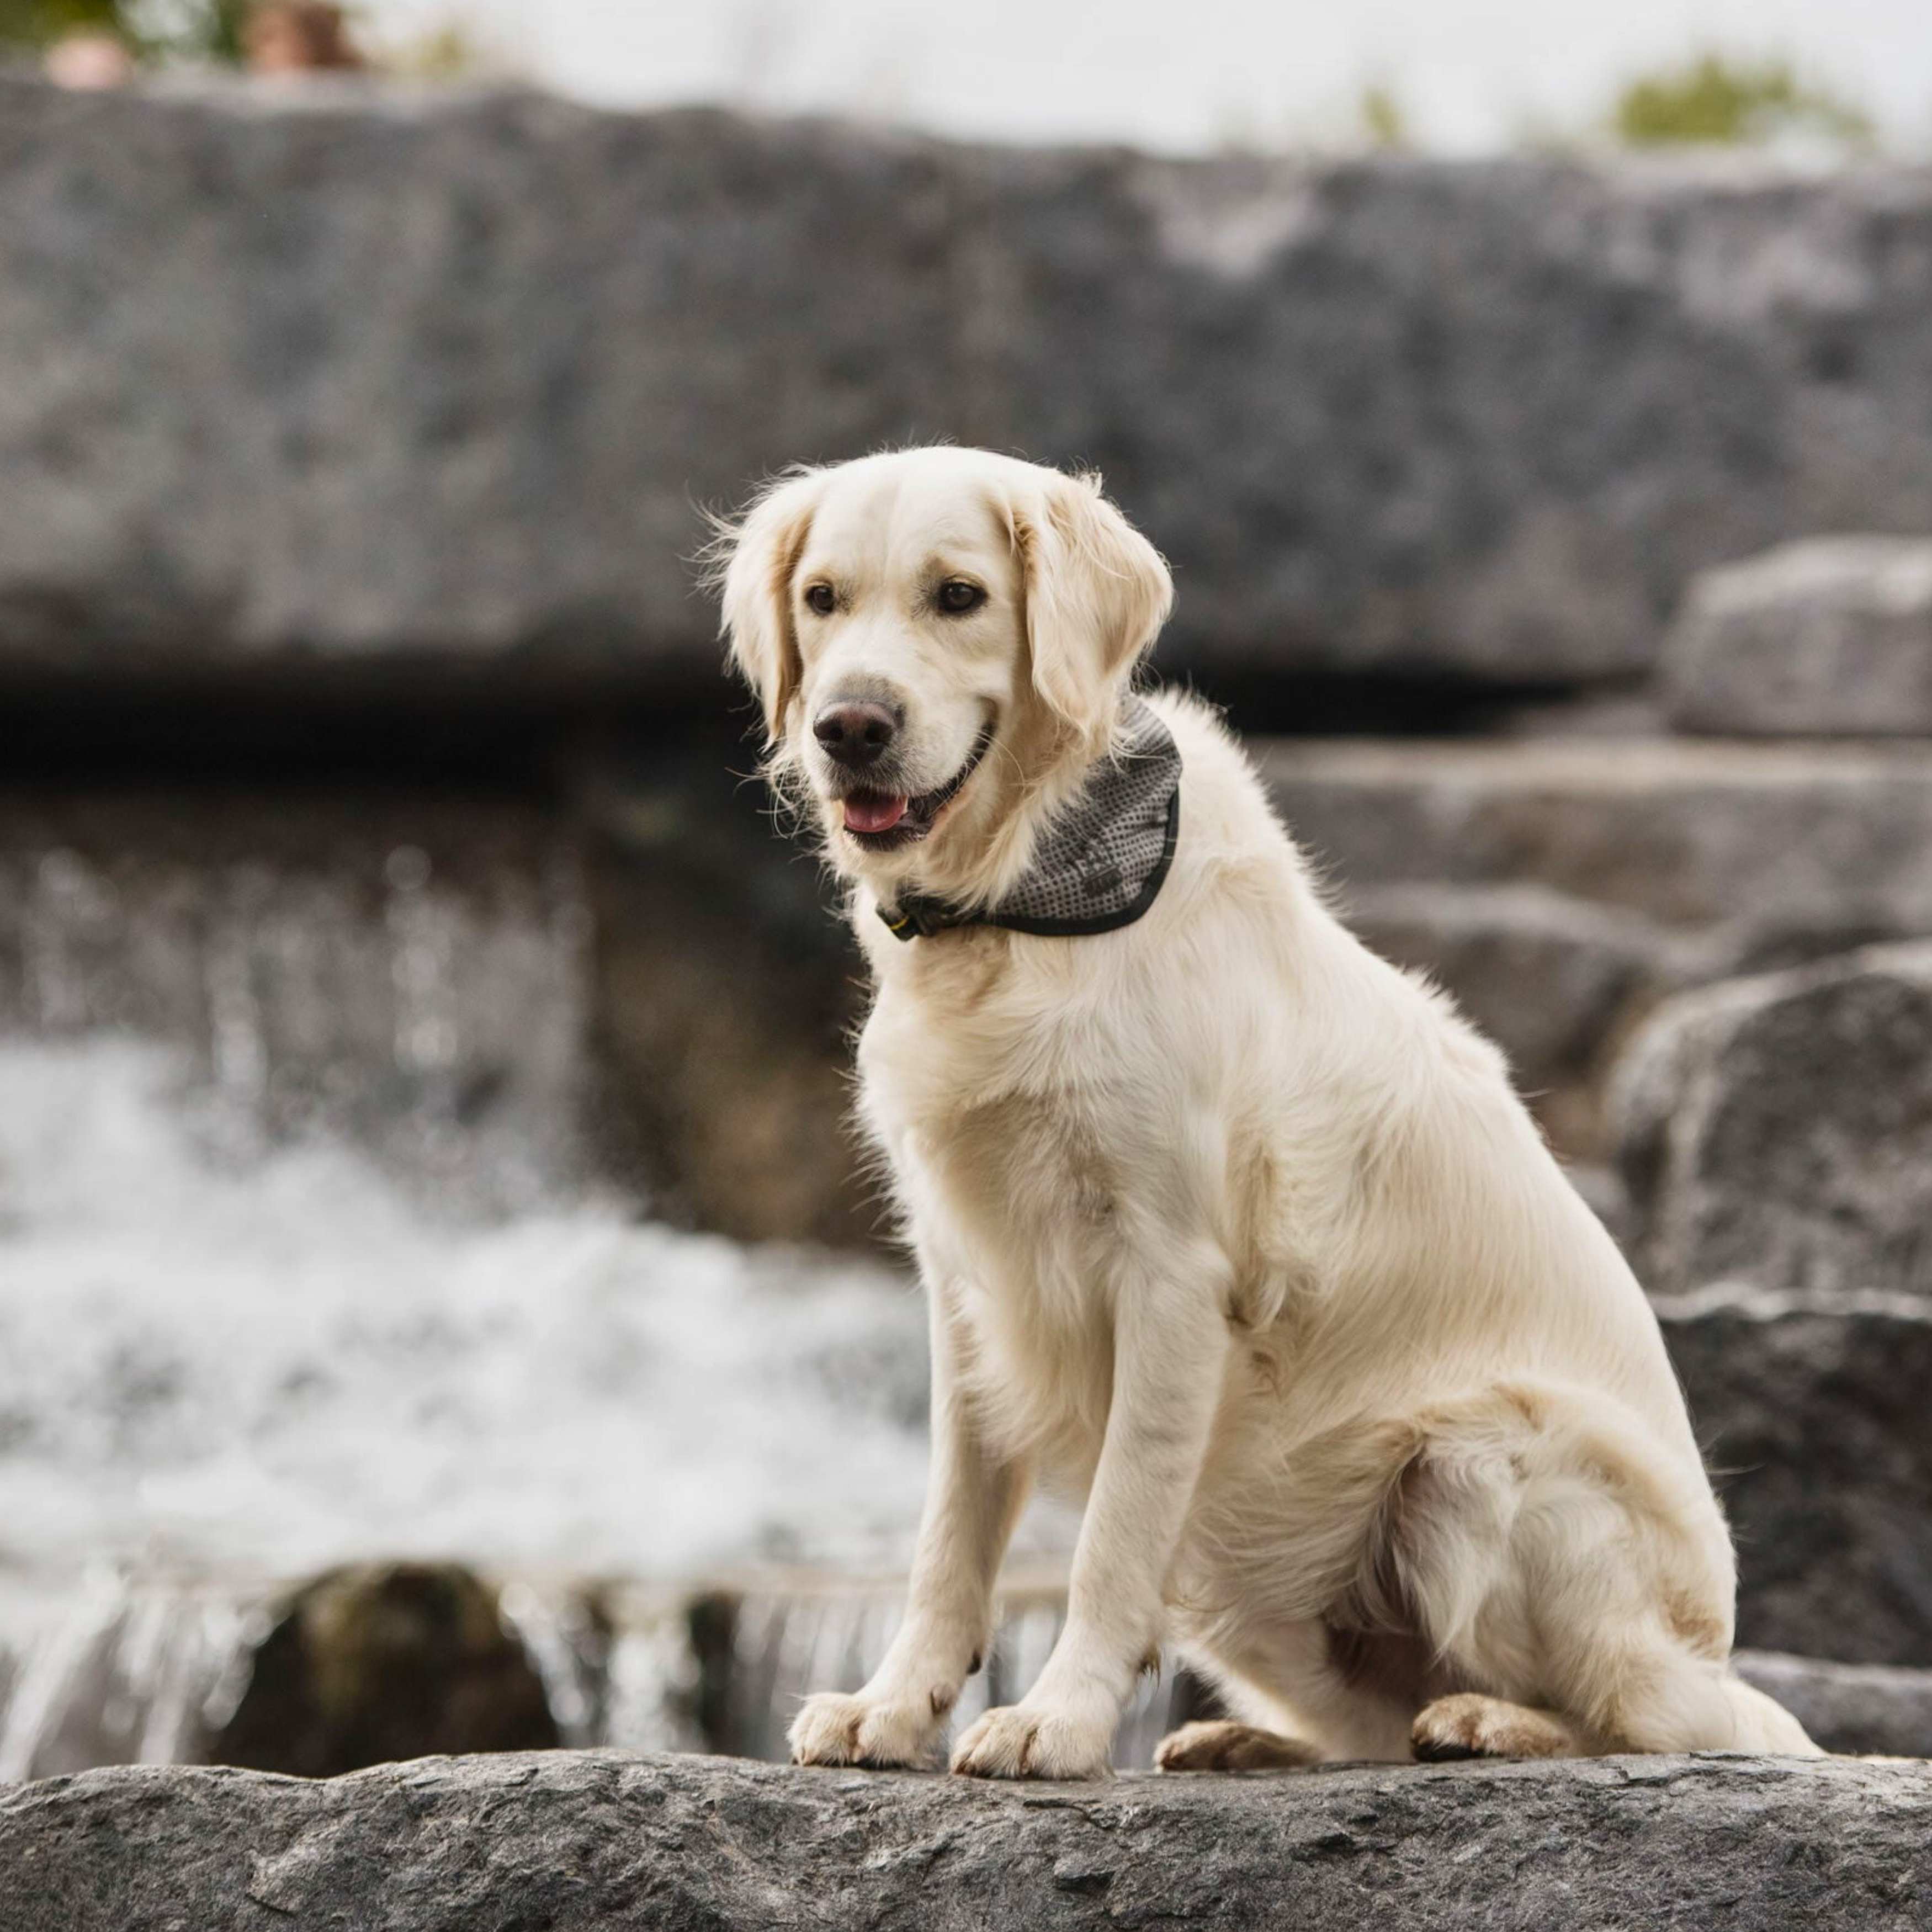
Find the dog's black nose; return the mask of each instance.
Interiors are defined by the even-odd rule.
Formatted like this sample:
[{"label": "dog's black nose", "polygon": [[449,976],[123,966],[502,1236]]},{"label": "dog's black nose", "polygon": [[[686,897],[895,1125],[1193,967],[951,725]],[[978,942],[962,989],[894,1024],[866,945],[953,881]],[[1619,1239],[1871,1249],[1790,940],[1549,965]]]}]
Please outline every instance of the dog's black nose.
[{"label": "dog's black nose", "polygon": [[899,719],[892,710],[878,702],[857,701],[832,704],[818,714],[813,724],[814,736],[832,760],[852,770],[874,764],[891,744],[899,728]]}]

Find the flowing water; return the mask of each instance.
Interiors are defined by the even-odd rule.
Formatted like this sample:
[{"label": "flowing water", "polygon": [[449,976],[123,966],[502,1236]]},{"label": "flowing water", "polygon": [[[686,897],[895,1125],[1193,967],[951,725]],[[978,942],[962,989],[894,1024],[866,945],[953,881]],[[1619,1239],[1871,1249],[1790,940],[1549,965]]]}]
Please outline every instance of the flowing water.
[{"label": "flowing water", "polygon": [[[11,1660],[0,1730],[0,1776],[56,1768],[112,1733],[146,1757],[178,1748],[185,1678],[211,1695],[224,1651],[276,1582],[368,1556],[458,1558],[535,1592],[565,1577],[699,1578],[772,1565],[874,1570],[902,1556],[922,1480],[922,1317],[905,1283],[884,1269],[740,1248],[638,1221],[623,1203],[587,1200],[474,1222],[440,1217],[357,1149],[339,1142],[217,1153],[194,1132],[176,1056],[118,1040],[0,1047],[0,1645]],[[140,1712],[54,1745],[64,1708],[87,1684],[95,1701]]]},{"label": "flowing water", "polygon": [[[892,1576],[908,1555],[925,1468],[923,1318],[914,1289],[886,1266],[795,1251],[749,1249],[656,1225],[579,1159],[586,940],[567,854],[478,870],[413,844],[331,838],[324,861],[112,861],[69,846],[0,852],[0,1779],[185,1754],[235,1706],[279,1590],[334,1563],[372,1558],[459,1559],[500,1582],[566,1741],[680,1748],[706,1741],[692,1714],[706,1661],[693,1646],[691,1593],[724,1579],[735,1591],[725,1667],[737,1748],[775,1754],[790,1708],[806,1689],[861,1682],[898,1614],[893,1590],[826,1587],[825,1578]],[[976,1697],[1023,1688],[1049,1645],[1059,1613],[1050,1593],[1016,1599]],[[1065,1520],[1038,1513],[1021,1538],[1036,1560],[1064,1547]]]}]

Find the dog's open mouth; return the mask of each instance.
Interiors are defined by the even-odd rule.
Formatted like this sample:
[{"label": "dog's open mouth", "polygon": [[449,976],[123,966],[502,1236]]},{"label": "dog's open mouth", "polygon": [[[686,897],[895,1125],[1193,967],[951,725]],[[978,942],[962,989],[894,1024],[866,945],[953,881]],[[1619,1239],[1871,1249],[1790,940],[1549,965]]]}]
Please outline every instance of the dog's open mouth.
[{"label": "dog's open mouth", "polygon": [[909,796],[860,788],[842,798],[844,829],[865,849],[874,851],[891,850],[923,838],[932,830],[939,814],[962,790],[984,757],[993,740],[994,725],[990,720],[981,730],[965,761],[944,784],[922,795]]}]

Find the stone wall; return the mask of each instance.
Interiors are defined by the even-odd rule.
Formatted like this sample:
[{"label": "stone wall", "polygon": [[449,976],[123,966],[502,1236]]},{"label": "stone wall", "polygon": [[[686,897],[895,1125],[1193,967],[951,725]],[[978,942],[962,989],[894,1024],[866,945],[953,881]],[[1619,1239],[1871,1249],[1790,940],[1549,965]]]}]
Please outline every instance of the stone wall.
[{"label": "stone wall", "polygon": [[818,123],[748,122],[711,111],[614,116],[524,94],[401,94],[360,86],[74,96],[8,77],[0,93],[0,670],[369,674],[376,664],[656,688],[671,668],[708,676],[716,656],[685,560],[702,534],[697,504],[730,502],[772,466],[939,436],[1097,466],[1178,566],[1180,610],[1164,662],[1197,671],[1403,670],[1556,684],[1642,670],[1692,572],[1795,534],[1924,530],[1932,512],[1932,172],[1880,166],[1822,178],[1756,163],[1161,161],[1119,150],[991,150]]}]

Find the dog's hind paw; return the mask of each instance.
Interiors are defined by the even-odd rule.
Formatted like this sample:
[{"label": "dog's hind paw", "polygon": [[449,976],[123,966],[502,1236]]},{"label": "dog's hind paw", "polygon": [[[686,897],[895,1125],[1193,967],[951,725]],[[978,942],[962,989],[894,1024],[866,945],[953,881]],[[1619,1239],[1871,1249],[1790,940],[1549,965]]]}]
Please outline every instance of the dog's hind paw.
[{"label": "dog's hind paw", "polygon": [[1316,1746],[1301,1739],[1231,1720],[1204,1720],[1186,1724],[1162,1740],[1155,1753],[1156,1768],[1169,1772],[1214,1771],[1232,1772],[1302,1768],[1318,1762],[1322,1754]]},{"label": "dog's hind paw", "polygon": [[1414,1756],[1426,1762],[1479,1757],[1522,1759],[1561,1757],[1586,1755],[1585,1744],[1566,1721],[1555,1714],[1477,1694],[1460,1694],[1441,1698],[1425,1707],[1415,1718],[1412,1734]]}]

